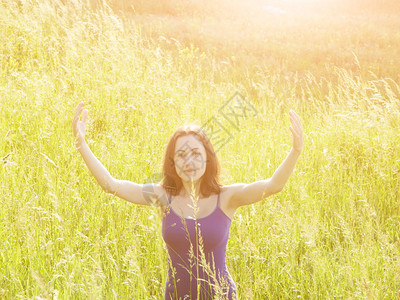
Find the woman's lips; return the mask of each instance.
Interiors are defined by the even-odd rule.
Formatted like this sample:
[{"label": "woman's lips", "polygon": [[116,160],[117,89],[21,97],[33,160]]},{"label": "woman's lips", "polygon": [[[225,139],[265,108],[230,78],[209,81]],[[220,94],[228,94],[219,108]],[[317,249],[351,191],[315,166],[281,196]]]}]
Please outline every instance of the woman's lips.
[{"label": "woman's lips", "polygon": [[195,169],[189,169],[184,171],[187,173],[191,173],[195,171]]}]

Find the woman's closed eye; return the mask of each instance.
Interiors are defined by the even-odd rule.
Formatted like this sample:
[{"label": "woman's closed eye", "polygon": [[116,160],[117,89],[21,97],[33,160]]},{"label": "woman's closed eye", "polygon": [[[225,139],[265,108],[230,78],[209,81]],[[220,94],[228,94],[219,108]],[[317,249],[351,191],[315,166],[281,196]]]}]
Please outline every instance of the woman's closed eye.
[{"label": "woman's closed eye", "polygon": [[[180,153],[176,155],[178,156],[176,157],[182,158],[186,158],[186,155],[182,153]],[[200,156],[200,153],[198,152],[192,152],[192,156],[193,155],[196,157]]]}]

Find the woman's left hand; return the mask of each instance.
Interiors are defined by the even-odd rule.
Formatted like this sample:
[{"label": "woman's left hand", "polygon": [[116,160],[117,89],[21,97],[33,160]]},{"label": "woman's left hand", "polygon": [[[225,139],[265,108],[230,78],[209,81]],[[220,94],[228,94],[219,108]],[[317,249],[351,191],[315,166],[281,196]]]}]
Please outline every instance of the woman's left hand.
[{"label": "woman's left hand", "polygon": [[292,133],[293,139],[293,149],[296,151],[301,152],[303,147],[303,131],[302,126],[300,122],[300,117],[292,110],[290,110],[289,115],[290,115],[290,119],[292,126],[290,126],[290,129]]}]

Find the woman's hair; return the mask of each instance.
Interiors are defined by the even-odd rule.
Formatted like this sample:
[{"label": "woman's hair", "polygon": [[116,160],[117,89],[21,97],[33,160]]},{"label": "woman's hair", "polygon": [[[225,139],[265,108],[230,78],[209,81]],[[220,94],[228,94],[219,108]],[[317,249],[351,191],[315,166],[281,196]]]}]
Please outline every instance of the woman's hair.
[{"label": "woman's hair", "polygon": [[179,194],[183,186],[182,180],[176,172],[174,159],[176,142],[179,137],[189,135],[195,135],[205,148],[206,154],[206,168],[205,172],[201,178],[200,189],[201,194],[205,197],[207,197],[214,193],[219,194],[222,185],[219,182],[219,177],[220,167],[214,148],[211,143],[206,134],[200,126],[192,123],[179,127],[171,136],[166,149],[163,166],[163,179],[161,184],[166,191],[172,195],[175,196]]}]

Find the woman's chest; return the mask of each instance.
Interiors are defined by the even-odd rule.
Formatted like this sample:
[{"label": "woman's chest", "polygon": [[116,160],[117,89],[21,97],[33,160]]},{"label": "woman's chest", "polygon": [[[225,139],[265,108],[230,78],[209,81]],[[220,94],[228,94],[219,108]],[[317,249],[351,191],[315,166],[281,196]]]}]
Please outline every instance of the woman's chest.
[{"label": "woman's chest", "polygon": [[226,244],[229,237],[230,222],[227,222],[226,218],[218,211],[216,211],[207,217],[195,220],[195,219],[182,218],[172,211],[166,211],[163,218],[162,227],[162,236],[167,245],[175,249],[185,250],[189,249],[191,245],[197,245],[201,244],[204,246],[204,250],[210,251]]}]

